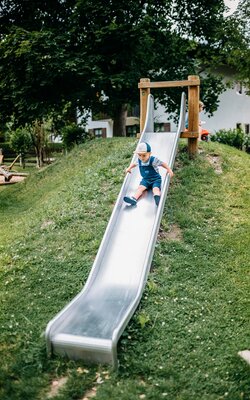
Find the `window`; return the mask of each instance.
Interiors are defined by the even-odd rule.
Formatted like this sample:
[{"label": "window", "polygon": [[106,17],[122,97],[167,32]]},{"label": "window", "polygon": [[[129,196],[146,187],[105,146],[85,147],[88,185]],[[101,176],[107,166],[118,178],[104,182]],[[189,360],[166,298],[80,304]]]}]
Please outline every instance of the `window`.
[{"label": "window", "polygon": [[250,124],[245,124],[245,133],[248,134],[250,133]]},{"label": "window", "polygon": [[240,123],[236,123],[236,129],[242,129],[242,124]]},{"label": "window", "polygon": [[156,123],[154,124],[155,126],[155,132],[164,132],[164,123]]},{"label": "window", "polygon": [[170,132],[171,126],[171,124],[169,123],[156,123],[154,124],[155,128],[155,132]]},{"label": "window", "polygon": [[98,129],[94,129],[94,135],[96,138],[100,138],[103,137],[102,134],[102,128],[96,128]]},{"label": "window", "polygon": [[137,132],[139,132],[139,126],[137,125],[133,125],[129,126],[126,126],[126,136],[131,137],[135,137],[137,136]]}]

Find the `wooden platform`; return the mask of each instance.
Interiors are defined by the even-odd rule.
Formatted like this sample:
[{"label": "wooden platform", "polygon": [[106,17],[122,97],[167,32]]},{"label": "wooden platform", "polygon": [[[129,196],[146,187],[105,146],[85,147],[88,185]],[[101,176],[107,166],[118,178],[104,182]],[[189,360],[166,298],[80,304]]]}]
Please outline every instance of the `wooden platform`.
[{"label": "wooden platform", "polygon": [[18,183],[23,181],[27,175],[23,176],[25,175],[20,176],[22,175],[13,174],[13,175],[10,181],[6,182],[4,176],[2,175],[0,175],[0,185],[6,185]]}]

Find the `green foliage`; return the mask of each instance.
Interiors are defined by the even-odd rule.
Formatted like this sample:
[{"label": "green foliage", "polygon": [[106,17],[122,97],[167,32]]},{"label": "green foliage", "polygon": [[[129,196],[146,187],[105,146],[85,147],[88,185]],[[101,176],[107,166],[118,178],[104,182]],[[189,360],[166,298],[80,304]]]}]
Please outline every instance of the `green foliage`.
[{"label": "green foliage", "polygon": [[63,150],[63,144],[59,142],[49,142],[48,145],[48,150],[53,153],[55,152],[56,153],[61,153]]},{"label": "green foliage", "polygon": [[0,144],[0,149],[1,147],[4,157],[10,158],[8,157],[14,157],[16,156],[16,152],[11,148],[9,143],[8,142],[4,142]]},{"label": "green foliage", "polygon": [[150,317],[144,313],[140,313],[137,318],[138,318],[138,323],[139,321],[140,326],[142,329],[146,327],[145,326],[150,322]]},{"label": "green foliage", "polygon": [[18,153],[20,153],[23,155],[28,152],[32,145],[32,140],[29,131],[25,128],[19,128],[9,133],[10,134],[9,139],[10,147]]},{"label": "green foliage", "polygon": [[223,129],[218,131],[213,135],[211,135],[211,141],[216,141],[220,143],[226,144],[230,146],[236,147],[238,149],[242,150],[243,148],[248,149],[249,147],[249,135],[245,134],[242,129],[233,129],[225,130],[227,129]]},{"label": "green foliage", "polygon": [[68,149],[72,148],[75,145],[82,143],[86,140],[87,134],[87,133],[84,128],[78,125],[73,123],[73,124],[65,126],[62,130],[62,137],[64,146]]},{"label": "green foliage", "polygon": [[217,65],[219,67],[230,67],[231,71],[233,74],[233,79],[242,83],[248,94],[250,89],[249,83],[250,69],[250,50],[249,46],[250,32],[249,16],[250,2],[249,0],[240,0],[238,3],[237,9],[234,13],[227,16],[220,26],[221,34],[218,38],[220,51],[219,52],[216,45],[211,53],[212,57],[212,61],[210,56],[205,64],[208,69],[211,62],[213,66]]},{"label": "green foliage", "polygon": [[248,134],[249,135],[245,135],[244,146],[246,152],[249,153],[250,153],[250,135]]}]

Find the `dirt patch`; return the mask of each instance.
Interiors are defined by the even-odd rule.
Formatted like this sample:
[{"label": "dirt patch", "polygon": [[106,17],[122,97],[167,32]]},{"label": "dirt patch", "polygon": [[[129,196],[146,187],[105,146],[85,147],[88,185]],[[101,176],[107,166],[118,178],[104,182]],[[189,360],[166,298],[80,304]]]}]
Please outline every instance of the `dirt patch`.
[{"label": "dirt patch", "polygon": [[22,181],[26,178],[23,176],[12,176],[11,180],[9,182],[5,182],[5,179],[3,175],[0,175],[0,185],[7,185],[17,183]]},{"label": "dirt patch", "polygon": [[46,222],[45,220],[41,226],[41,229],[45,229],[52,225],[55,225],[54,221],[50,220],[47,220]]},{"label": "dirt patch", "polygon": [[63,377],[61,378],[52,382],[49,394],[47,396],[48,399],[51,399],[57,395],[60,388],[61,388],[67,383],[68,377]]},{"label": "dirt patch", "polygon": [[86,392],[84,398],[81,400],[88,400],[96,396],[97,388],[93,387],[93,388]]},{"label": "dirt patch", "polygon": [[208,154],[206,157],[209,162],[212,166],[217,174],[221,174],[223,172],[222,169],[221,165],[222,163],[219,155],[217,154]]},{"label": "dirt patch", "polygon": [[183,237],[182,232],[180,228],[177,224],[173,224],[169,227],[168,231],[165,231],[161,228],[160,228],[158,236],[160,240],[174,240],[179,241],[183,240]]}]

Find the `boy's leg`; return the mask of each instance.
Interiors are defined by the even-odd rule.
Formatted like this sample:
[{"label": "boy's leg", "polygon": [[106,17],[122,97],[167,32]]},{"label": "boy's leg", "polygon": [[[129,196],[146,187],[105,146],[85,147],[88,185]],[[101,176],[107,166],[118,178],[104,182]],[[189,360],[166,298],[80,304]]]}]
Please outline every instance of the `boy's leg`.
[{"label": "boy's leg", "polygon": [[154,187],[153,185],[152,192],[153,190],[154,200],[157,207],[159,205],[161,193],[160,184],[156,184]]},{"label": "boy's leg", "polygon": [[160,196],[161,195],[161,191],[159,187],[153,187],[152,192],[153,190],[153,195],[155,196],[156,195]]},{"label": "boy's leg", "polygon": [[137,200],[141,197],[143,193],[143,192],[148,188],[143,185],[139,185],[139,186],[136,192],[133,197]]},{"label": "boy's leg", "polygon": [[147,188],[145,186],[141,185],[140,185],[137,190],[135,194],[133,195],[135,196],[128,197],[130,196],[125,196],[124,199],[125,202],[132,205],[136,205],[139,198]]}]

